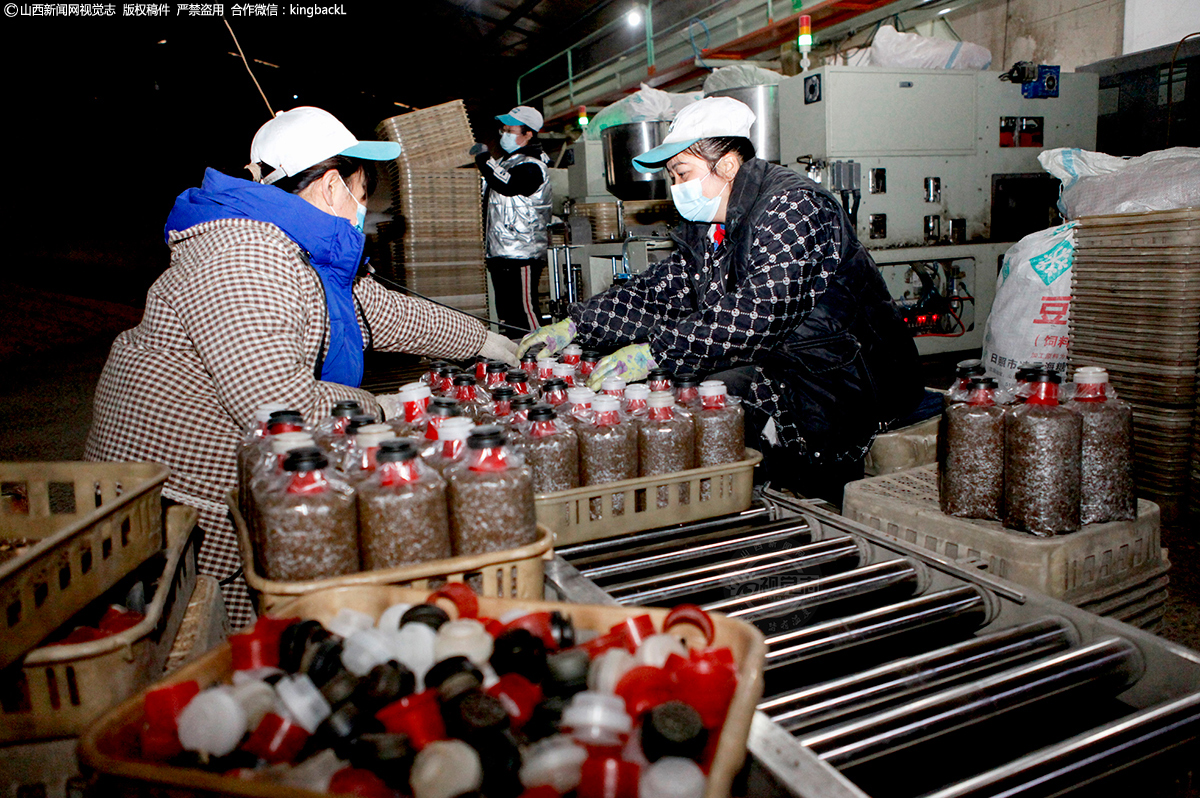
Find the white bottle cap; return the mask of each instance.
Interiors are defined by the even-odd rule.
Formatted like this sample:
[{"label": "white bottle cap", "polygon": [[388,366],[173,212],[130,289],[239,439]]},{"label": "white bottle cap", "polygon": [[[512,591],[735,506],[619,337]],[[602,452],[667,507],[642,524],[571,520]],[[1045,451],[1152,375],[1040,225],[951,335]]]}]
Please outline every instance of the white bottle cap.
[{"label": "white bottle cap", "polygon": [[356,676],[365,676],[375,666],[389,661],[393,656],[391,640],[384,630],[370,628],[355,632],[344,641],[341,659],[347,670]]},{"label": "white bottle cap", "polygon": [[258,407],[254,412],[255,420],[261,424],[269,421],[271,415],[276,412],[288,409],[288,405],[281,403],[275,402],[265,404]]},{"label": "white bottle cap", "polygon": [[393,647],[392,657],[415,673],[418,688],[423,689],[424,675],[434,663],[434,646],[438,633],[427,624],[418,622],[405,623],[396,633],[388,633]]},{"label": "white bottle cap", "polygon": [[553,376],[558,377],[574,375],[575,371],[575,366],[567,363],[560,363],[556,362],[552,368],[552,372]]},{"label": "white bottle cap", "polygon": [[426,385],[419,383],[409,383],[400,387],[398,394],[401,402],[404,403],[423,400],[432,396],[431,389]]},{"label": "white bottle cap", "polygon": [[560,734],[549,737],[529,747],[524,754],[523,763],[519,772],[521,783],[528,789],[543,786],[549,786],[560,795],[564,795],[576,789],[581,781],[581,766],[588,756],[587,750],[578,744],[569,736]]},{"label": "white bottle cap", "polygon": [[282,703],[294,721],[312,735],[317,728],[331,713],[331,707],[306,674],[300,674],[283,678],[276,685],[277,692]]},{"label": "white bottle cap", "polygon": [[718,396],[728,394],[727,387],[722,381],[716,380],[707,380],[700,383],[698,390],[699,396]]},{"label": "white bottle cap", "polygon": [[443,740],[429,743],[414,758],[409,780],[414,798],[451,798],[480,790],[483,782],[483,773],[478,753],[468,744],[460,740]]},{"label": "white bottle cap", "polygon": [[400,620],[406,611],[414,605],[403,602],[389,606],[380,616],[377,623],[377,628],[392,631],[398,630],[400,626]]},{"label": "white bottle cap", "polygon": [[646,400],[651,393],[649,387],[644,384],[636,384],[628,386],[625,392],[625,396],[627,400]]},{"label": "white bottle cap", "polygon": [[687,650],[678,637],[668,634],[655,634],[646,638],[639,644],[635,656],[638,664],[662,668],[670,654],[674,653],[686,659],[688,655]]},{"label": "white bottle cap", "polygon": [[582,347],[578,345],[574,344],[569,344],[561,351],[565,355],[582,354]]},{"label": "white bottle cap", "polygon": [[247,715],[234,696],[232,689],[224,686],[206,690],[193,698],[180,714],[178,721],[178,734],[181,745],[186,750],[207,753],[214,756],[223,756],[233,751],[241,740],[247,729]]},{"label": "white bottle cap", "polygon": [[624,379],[617,377],[607,377],[602,382],[602,391],[617,390],[625,390],[626,386],[626,382]]},{"label": "white bottle cap", "polygon": [[339,758],[330,747],[312,756],[295,766],[286,768],[280,780],[281,784],[315,792],[327,792],[333,775],[339,771],[349,766],[348,762]]},{"label": "white bottle cap", "polygon": [[434,643],[433,652],[435,662],[454,656],[464,656],[477,666],[487,663],[492,653],[494,641],[482,623],[473,619],[459,619],[444,623],[439,629]]},{"label": "white bottle cap", "polygon": [[443,441],[450,440],[466,440],[469,436],[475,425],[471,418],[464,416],[445,418],[437,428],[437,440]]},{"label": "white bottle cap", "polygon": [[334,617],[325,624],[327,630],[339,636],[346,638],[363,629],[369,629],[375,626],[375,621],[374,617],[364,612],[344,607],[338,611]]},{"label": "white bottle cap", "polygon": [[[555,361],[557,357],[553,354],[548,352],[544,349],[539,352],[537,356],[537,361]],[[539,366],[544,365],[539,362]]]},{"label": "white bottle cap", "polygon": [[648,407],[672,407],[675,403],[675,399],[673,395],[670,391],[655,391],[650,393],[647,401]]},{"label": "white bottle cap", "polygon": [[638,794],[639,798],[702,798],[706,785],[706,778],[698,765],[691,760],[679,757],[665,757],[641,771]]},{"label": "white bottle cap", "polygon": [[633,655],[623,648],[617,647],[605,651],[592,660],[587,679],[588,689],[595,692],[613,694],[617,684],[624,675],[637,664]]},{"label": "white bottle cap", "polygon": [[359,428],[355,434],[355,441],[357,446],[362,449],[367,449],[377,447],[383,440],[394,438],[395,434],[394,430],[387,424],[371,424]]},{"label": "white bottle cap", "polygon": [[596,395],[594,391],[589,388],[581,386],[577,386],[568,388],[567,393],[568,402],[573,405],[578,404],[590,404],[591,400]]},{"label": "white bottle cap", "polygon": [[235,686],[232,693],[235,700],[242,708],[246,715],[246,729],[251,730],[256,729],[266,713],[275,711],[277,700],[276,692],[272,686],[263,681],[251,680]]},{"label": "white bottle cap", "polygon": [[619,410],[620,406],[620,402],[617,397],[609,395],[598,395],[592,399],[592,410],[597,413],[611,412]]},{"label": "white bottle cap", "polygon": [[1106,369],[1100,367],[1088,366],[1076,368],[1074,382],[1078,384],[1104,384],[1109,382],[1109,378]]},{"label": "white bottle cap", "polygon": [[583,743],[603,746],[620,744],[623,736],[628,734],[632,728],[632,720],[627,713],[624,700],[612,694],[606,694],[588,690],[577,693],[565,709],[562,716],[561,726],[570,729],[573,737]]},{"label": "white bottle cap", "polygon": [[286,432],[276,434],[270,437],[270,445],[272,453],[279,455],[285,454],[295,448],[310,447],[315,445],[312,433],[300,432]]}]

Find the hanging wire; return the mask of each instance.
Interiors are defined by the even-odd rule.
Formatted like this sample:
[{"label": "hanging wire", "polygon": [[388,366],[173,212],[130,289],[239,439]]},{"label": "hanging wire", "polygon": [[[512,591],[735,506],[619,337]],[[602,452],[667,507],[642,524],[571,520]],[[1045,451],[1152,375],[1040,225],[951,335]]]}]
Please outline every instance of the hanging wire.
[{"label": "hanging wire", "polygon": [[1173,103],[1173,83],[1175,64],[1178,53],[1184,42],[1189,38],[1196,36],[1200,36],[1200,31],[1196,31],[1188,34],[1181,38],[1174,48],[1170,62],[1168,73],[1167,96],[1167,114],[1166,137],[1166,146],[1170,148],[1171,140],[1172,119]]},{"label": "hanging wire", "polygon": [[273,118],[275,114],[269,101],[253,72],[233,30],[227,19],[223,21],[229,31],[241,58],[245,66],[268,109],[270,117]]},{"label": "hanging wire", "polygon": [[[702,49],[708,49],[711,45],[711,36],[710,31],[706,23],[698,17],[694,17],[688,21],[688,31],[689,39],[695,60],[702,68],[711,68],[704,63],[702,55]],[[693,25],[697,23],[702,27],[705,34],[705,43],[703,48],[698,47],[695,40]]]}]

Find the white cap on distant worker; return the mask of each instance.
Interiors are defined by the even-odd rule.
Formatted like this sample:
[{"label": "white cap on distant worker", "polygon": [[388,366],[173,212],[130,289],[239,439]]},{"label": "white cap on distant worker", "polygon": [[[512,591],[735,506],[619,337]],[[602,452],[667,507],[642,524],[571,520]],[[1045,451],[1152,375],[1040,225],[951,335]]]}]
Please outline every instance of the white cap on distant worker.
[{"label": "white cap on distant worker", "polygon": [[648,173],[661,169],[666,162],[701,139],[720,137],[750,137],[750,130],[756,118],[752,110],[744,103],[730,97],[708,97],[691,104],[679,111],[660,145],[633,159],[634,166],[639,172]]},{"label": "white cap on distant worker", "polygon": [[288,111],[282,111],[260,128],[253,139],[250,156],[252,165],[262,163],[275,168],[261,179],[262,183],[271,184],[285,177],[293,176],[316,164],[337,155],[375,161],[391,160],[400,156],[401,148],[398,143],[389,141],[360,141],[335,117],[327,111],[315,107],[301,106]]},{"label": "white cap on distant worker", "polygon": [[511,109],[508,113],[494,117],[503,124],[515,126],[523,125],[536,132],[540,130],[544,123],[544,118],[540,112],[530,106],[518,106]]}]

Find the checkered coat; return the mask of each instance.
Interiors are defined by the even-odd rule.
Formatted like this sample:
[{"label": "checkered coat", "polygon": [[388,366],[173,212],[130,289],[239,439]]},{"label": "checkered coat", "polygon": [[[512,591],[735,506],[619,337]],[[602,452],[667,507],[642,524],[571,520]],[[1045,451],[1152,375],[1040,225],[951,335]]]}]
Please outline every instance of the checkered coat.
[{"label": "checkered coat", "polygon": [[[229,219],[202,223],[170,234],[171,265],[149,289],[142,323],[116,338],[95,392],[94,417],[84,457],[90,460],[162,462],[173,471],[163,492],[167,498],[199,508],[206,537],[201,553],[201,572],[227,578],[241,564],[223,493],[236,483],[235,449],[257,406],[280,401],[314,419],[324,417],[337,400],[357,400],[367,412],[379,412],[373,396],[364,390],[318,380],[319,360],[328,342],[327,314],[321,280],[304,258],[300,246],[273,224],[245,219]],[[458,359],[476,354],[486,337],[483,325],[460,313],[385,289],[366,275],[355,282],[354,294],[364,341],[376,349]],[[232,621],[249,620],[248,607],[227,591]]]},{"label": "checkered coat", "polygon": [[607,348],[648,341],[655,362],[675,372],[707,374],[750,364],[756,371],[746,401],[773,419],[780,445],[813,463],[860,459],[878,429],[914,410],[923,393],[915,344],[901,321],[877,267],[857,239],[846,213],[831,195],[793,171],[755,158],[742,164],[730,190],[724,240],[714,247],[708,224],[684,223],[676,236],[677,252],[627,283],[569,308],[580,345]]}]

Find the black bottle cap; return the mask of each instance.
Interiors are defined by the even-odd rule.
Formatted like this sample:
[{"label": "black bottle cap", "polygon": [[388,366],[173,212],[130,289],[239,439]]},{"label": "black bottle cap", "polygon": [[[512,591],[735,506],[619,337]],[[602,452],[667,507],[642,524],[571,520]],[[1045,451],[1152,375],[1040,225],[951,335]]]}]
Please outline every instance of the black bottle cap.
[{"label": "black bottle cap", "polygon": [[495,401],[509,401],[517,395],[515,390],[507,384],[501,384],[492,389],[492,399]]},{"label": "black bottle cap", "polygon": [[331,411],[331,416],[336,417],[350,417],[362,413],[362,409],[357,401],[349,400],[341,400],[334,404]]},{"label": "black bottle cap", "polygon": [[569,699],[564,696],[548,695],[536,706],[530,718],[521,729],[522,736],[531,743],[559,733],[559,725],[563,711]]},{"label": "black bottle cap", "polygon": [[985,389],[995,389],[999,386],[997,382],[994,378],[988,377],[973,377],[968,380],[967,388],[970,390]]},{"label": "black bottle cap", "polygon": [[280,636],[280,660],[279,667],[289,673],[296,673],[300,670],[306,648],[312,642],[318,642],[329,637],[330,633],[316,620],[306,620],[289,626],[283,630]]},{"label": "black bottle cap", "polygon": [[575,648],[549,655],[546,661],[549,676],[542,687],[547,694],[568,696],[587,688],[587,675],[590,664],[589,655],[582,649]]},{"label": "black bottle cap", "polygon": [[667,756],[686,758],[699,761],[703,755],[708,736],[699,713],[695,708],[681,701],[669,701],[655,707],[644,717],[641,732],[642,749],[647,759],[652,762]]},{"label": "black bottle cap", "polygon": [[583,349],[581,355],[581,362],[597,362],[601,359],[601,355],[599,351],[591,349]]},{"label": "black bottle cap", "polygon": [[442,685],[453,677],[460,675],[469,676],[473,683],[469,687],[476,688],[481,686],[484,678],[482,672],[465,656],[455,655],[436,662],[427,672],[424,681],[426,689],[440,689]]},{"label": "black bottle cap", "polygon": [[477,426],[470,434],[467,440],[467,447],[473,449],[480,449],[495,448],[504,444],[505,438],[502,428],[494,425]]},{"label": "black bottle cap", "polygon": [[325,684],[321,686],[320,691],[330,705],[335,707],[350,699],[359,685],[360,679],[347,670],[341,670],[332,676]]},{"label": "black bottle cap", "polygon": [[364,710],[349,701],[334,708],[332,713],[319,725],[316,734],[328,747],[339,740],[343,740],[358,736],[368,721],[374,721],[373,712]]},{"label": "black bottle cap", "polygon": [[547,653],[544,641],[539,637],[526,629],[517,628],[504,631],[495,640],[492,654],[489,661],[498,676],[514,672],[538,684],[546,679],[547,672]]},{"label": "black bottle cap", "polygon": [[514,411],[524,408],[529,408],[535,406],[537,402],[536,398],[531,395],[525,394],[515,396],[511,403],[511,409]]},{"label": "black bottle cap", "polygon": [[565,391],[568,387],[564,379],[555,378],[546,381],[543,385],[542,389],[543,393],[558,391]]},{"label": "black bottle cap", "polygon": [[528,417],[529,421],[547,421],[557,418],[557,412],[553,407],[543,404],[537,404],[529,410]]},{"label": "black bottle cap", "polygon": [[469,741],[476,749],[479,755],[483,776],[482,793],[490,798],[519,798],[524,791],[519,778],[519,773],[522,762],[519,746],[513,738],[511,732],[498,732],[487,735],[481,735],[476,739]]},{"label": "black bottle cap", "polygon": [[458,367],[448,363],[446,363],[438,368],[437,372],[440,376],[445,377],[450,376],[461,371]]},{"label": "black bottle cap", "polygon": [[647,380],[668,379],[671,377],[670,373],[667,369],[660,367],[650,369],[647,373]]},{"label": "black bottle cap", "polygon": [[700,382],[699,378],[692,374],[678,375],[672,378],[672,385],[676,388],[689,388],[698,387]]},{"label": "black bottle cap", "polygon": [[442,368],[450,365],[447,361],[443,360],[435,360],[428,365],[427,370],[432,371],[436,371]]},{"label": "black bottle cap", "polygon": [[302,669],[316,687],[320,688],[345,668],[340,658],[343,647],[339,639],[331,637],[319,642],[311,644],[306,650],[302,663]]},{"label": "black bottle cap", "polygon": [[436,631],[450,619],[448,613],[440,607],[432,604],[422,603],[409,608],[401,617],[400,626],[410,622],[424,623]]},{"label": "black bottle cap", "polygon": [[408,782],[412,764],[416,752],[407,735],[398,733],[368,732],[347,740],[339,741],[334,750],[338,757],[347,761],[354,767],[372,771],[390,787],[408,795]]},{"label": "black bottle cap", "polygon": [[529,376],[527,372],[523,370],[509,370],[506,374],[506,382],[513,383],[528,382]]},{"label": "black bottle cap", "polygon": [[960,361],[956,365],[956,377],[961,378],[968,378],[974,376],[981,376],[987,372],[979,359],[969,359]]},{"label": "black bottle cap", "polygon": [[550,614],[550,620],[551,633],[559,649],[566,649],[572,647],[576,644],[576,630],[571,619],[555,609]]},{"label": "black bottle cap", "polygon": [[1052,383],[1057,384],[1061,383],[1061,378],[1059,374],[1049,371],[1041,371],[1031,377],[1031,382],[1038,383]]},{"label": "black bottle cap", "polygon": [[491,374],[496,374],[507,373],[509,369],[508,364],[500,361],[490,360],[486,368],[486,373]]},{"label": "black bottle cap", "polygon": [[285,471],[302,473],[327,468],[329,464],[328,458],[318,447],[300,447],[289,451],[283,465]]},{"label": "black bottle cap", "polygon": [[268,422],[268,426],[276,424],[295,424],[302,425],[306,422],[303,414],[295,410],[286,409],[284,410],[276,411],[270,414]]},{"label": "black bottle cap", "polygon": [[457,401],[450,397],[435,397],[427,410],[428,415],[442,417],[454,417],[462,415],[462,410]]},{"label": "black bottle cap", "polygon": [[453,385],[457,386],[464,385],[477,385],[477,380],[473,375],[466,373],[458,373],[453,378]]},{"label": "black bottle cap", "polygon": [[1041,373],[1046,373],[1045,366],[1034,364],[1024,364],[1017,369],[1014,376],[1017,381],[1026,382],[1033,381],[1034,377]]},{"label": "black bottle cap", "polygon": [[377,423],[377,419],[375,416],[366,414],[358,414],[351,417],[346,429],[347,434],[352,434],[358,431],[361,427]]},{"label": "black bottle cap", "polygon": [[448,734],[477,746],[483,739],[496,735],[509,727],[510,719],[507,711],[500,700],[477,689],[462,691],[448,699],[443,699],[442,712]]},{"label": "black bottle cap", "polygon": [[531,363],[536,364],[537,359],[537,355],[533,350],[528,350],[520,357],[520,361],[522,364],[527,363]]},{"label": "black bottle cap", "polygon": [[413,441],[408,439],[402,439],[390,438],[380,442],[376,456],[377,462],[406,462],[417,458],[419,454]]},{"label": "black bottle cap", "polygon": [[378,709],[415,692],[416,681],[413,672],[401,663],[393,660],[375,666],[363,677],[359,680],[351,700],[364,709]]}]

